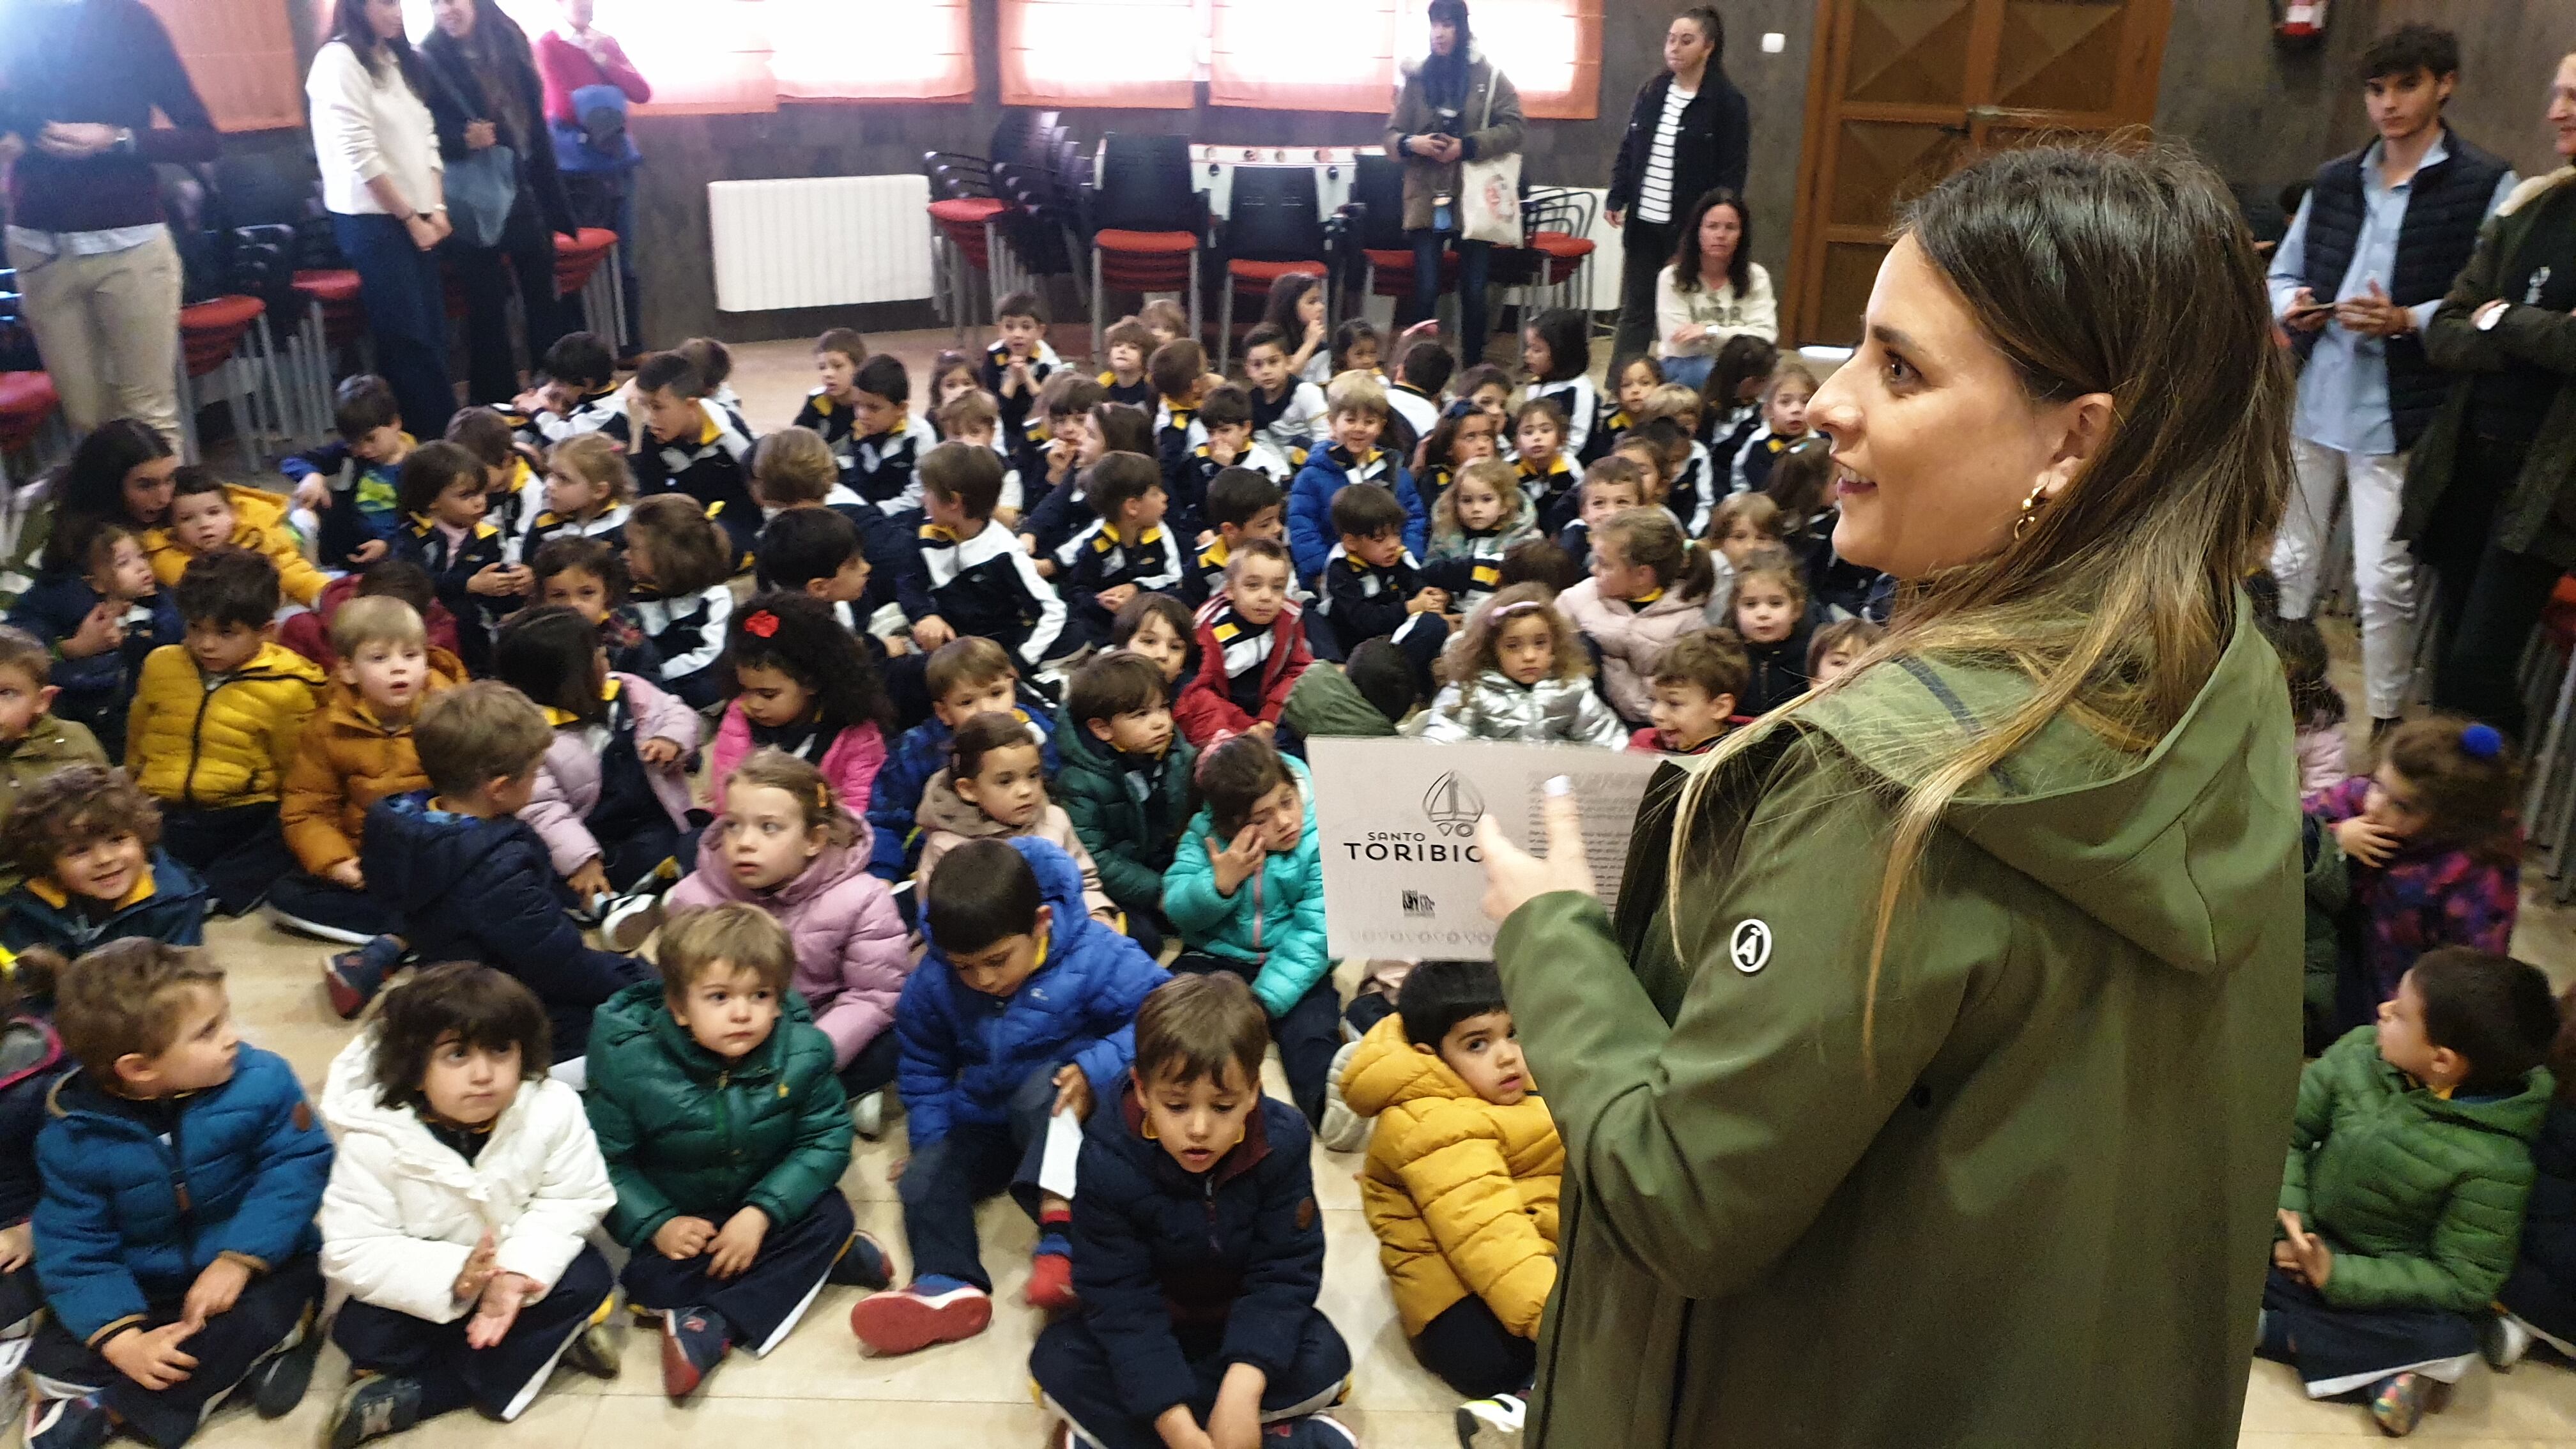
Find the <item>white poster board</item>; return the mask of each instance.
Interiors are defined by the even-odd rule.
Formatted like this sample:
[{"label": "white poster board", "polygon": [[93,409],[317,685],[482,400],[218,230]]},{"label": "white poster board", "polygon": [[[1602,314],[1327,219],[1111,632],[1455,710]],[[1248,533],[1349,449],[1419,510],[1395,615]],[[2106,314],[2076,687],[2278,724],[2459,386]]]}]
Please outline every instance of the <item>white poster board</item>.
[{"label": "white poster board", "polygon": [[1631,834],[1646,787],[1662,756],[1584,746],[1313,737],[1306,743],[1315,792],[1330,951],[1335,957],[1487,959],[1498,928],[1481,910],[1485,874],[1473,842],[1477,819],[1488,812],[1525,850],[1542,851],[1541,784],[1554,775],[1570,776],[1582,814],[1589,862],[1604,901],[1615,903]]}]

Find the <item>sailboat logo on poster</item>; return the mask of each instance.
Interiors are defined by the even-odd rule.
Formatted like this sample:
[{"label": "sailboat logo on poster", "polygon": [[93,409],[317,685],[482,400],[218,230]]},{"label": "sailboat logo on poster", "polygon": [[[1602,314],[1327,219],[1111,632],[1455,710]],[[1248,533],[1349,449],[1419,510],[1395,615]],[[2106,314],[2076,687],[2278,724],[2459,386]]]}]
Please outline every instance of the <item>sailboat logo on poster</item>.
[{"label": "sailboat logo on poster", "polygon": [[1461,779],[1452,771],[1439,776],[1426,792],[1422,802],[1425,815],[1437,834],[1464,838],[1472,834],[1480,817],[1485,813],[1485,804],[1479,791],[1471,784]]}]

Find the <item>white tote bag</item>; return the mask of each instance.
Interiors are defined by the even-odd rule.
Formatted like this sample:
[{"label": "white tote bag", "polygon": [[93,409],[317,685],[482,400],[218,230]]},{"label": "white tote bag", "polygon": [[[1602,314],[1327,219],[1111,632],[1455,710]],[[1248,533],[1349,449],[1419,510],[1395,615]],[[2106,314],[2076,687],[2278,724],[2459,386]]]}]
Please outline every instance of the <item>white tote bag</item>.
[{"label": "white tote bag", "polygon": [[[1460,170],[1459,216],[1462,238],[1517,248],[1525,244],[1519,193],[1522,157],[1517,151],[1498,158],[1463,161]],[[1490,128],[1494,94],[1501,80],[1499,70],[1490,69],[1481,129]]]}]

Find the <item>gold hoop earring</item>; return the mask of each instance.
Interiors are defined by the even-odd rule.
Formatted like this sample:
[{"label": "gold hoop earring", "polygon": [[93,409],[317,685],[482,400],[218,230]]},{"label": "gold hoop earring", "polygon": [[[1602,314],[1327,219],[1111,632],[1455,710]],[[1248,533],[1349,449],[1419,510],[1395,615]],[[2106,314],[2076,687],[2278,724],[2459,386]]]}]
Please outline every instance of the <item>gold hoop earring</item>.
[{"label": "gold hoop earring", "polygon": [[2012,530],[2012,542],[2019,543],[2048,500],[2045,491],[2045,482],[2036,483],[2023,502]]}]

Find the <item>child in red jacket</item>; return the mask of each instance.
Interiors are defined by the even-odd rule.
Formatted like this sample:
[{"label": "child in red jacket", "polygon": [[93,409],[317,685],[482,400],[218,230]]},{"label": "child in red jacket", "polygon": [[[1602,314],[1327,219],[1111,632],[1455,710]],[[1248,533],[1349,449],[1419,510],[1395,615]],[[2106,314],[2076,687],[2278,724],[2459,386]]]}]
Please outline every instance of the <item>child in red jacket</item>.
[{"label": "child in red jacket", "polygon": [[1195,620],[1200,670],[1182,693],[1173,713],[1190,744],[1202,747],[1221,734],[1255,732],[1270,736],[1297,680],[1313,662],[1299,609],[1288,598],[1290,570],[1287,550],[1275,541],[1251,537],[1237,544],[1227,564],[1225,590],[1202,607]]}]

